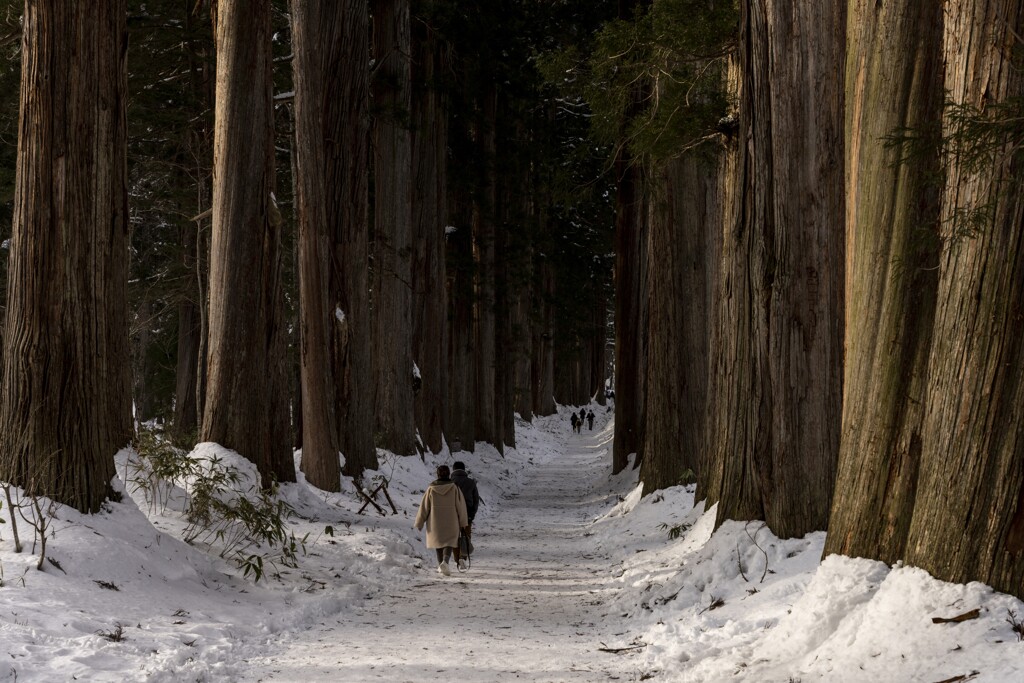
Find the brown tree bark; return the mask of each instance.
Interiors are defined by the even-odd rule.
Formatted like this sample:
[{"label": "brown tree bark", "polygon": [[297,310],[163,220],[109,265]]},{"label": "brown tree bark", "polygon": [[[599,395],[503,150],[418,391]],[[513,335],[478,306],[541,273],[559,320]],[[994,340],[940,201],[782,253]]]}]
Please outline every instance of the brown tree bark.
[{"label": "brown tree bark", "polygon": [[122,0],[97,5],[39,0],[26,2],[23,18],[19,143],[9,267],[0,412],[2,443],[0,478],[88,513],[98,511],[109,490],[114,471],[113,455],[130,441],[132,432],[127,311],[128,223],[126,164],[126,6]]},{"label": "brown tree bark", "polygon": [[843,253],[842,97],[841,82],[845,9],[814,2],[770,6],[748,1],[741,5],[739,214],[734,230],[723,245],[725,263],[720,340],[726,345],[711,377],[711,395],[716,397],[709,428],[713,452],[723,463],[717,519],[764,519],[778,537],[800,536],[827,525],[838,452],[841,404]]},{"label": "brown tree bark", "polygon": [[640,461],[642,454],[643,433],[644,381],[646,377],[643,363],[646,332],[644,323],[647,294],[645,287],[646,218],[645,183],[641,163],[624,148],[619,153],[615,165],[617,180],[616,202],[615,295],[615,423],[613,443],[613,472],[619,472],[629,464],[629,454],[637,453],[634,466]]},{"label": "brown tree bark", "polygon": [[289,385],[285,365],[284,318],[281,282],[281,219],[271,196],[274,186],[274,149],[270,41],[270,0],[219,0],[215,25],[217,56],[217,87],[215,115],[213,224],[211,244],[208,379],[201,437],[236,451],[256,464],[267,487],[273,481],[295,481],[288,410]]},{"label": "brown tree bark", "polygon": [[373,5],[373,50],[376,74],[372,85],[375,113],[373,124],[374,193],[373,356],[375,381],[377,446],[401,455],[416,454],[415,413],[413,385],[412,330],[413,320],[411,287],[413,239],[412,192],[412,150],[409,123],[411,112],[411,33],[409,0],[374,0]]},{"label": "brown tree bark", "polygon": [[554,312],[552,304],[555,294],[555,271],[550,261],[542,261],[539,265],[539,274],[534,297],[535,307],[538,323],[534,329],[532,386],[534,413],[540,416],[547,416],[556,413],[554,397]]},{"label": "brown tree bark", "polygon": [[654,210],[648,247],[651,297],[648,324],[649,354],[647,366],[647,401],[644,458],[641,468],[641,478],[646,493],[689,481],[699,468],[707,404],[707,382],[710,324],[707,307],[709,263],[707,259],[708,230],[716,223],[716,213],[720,210],[714,166],[692,154],[667,161],[652,180]]},{"label": "brown tree bark", "polygon": [[424,446],[437,454],[443,447],[444,414],[448,389],[447,366],[447,314],[445,284],[445,230],[447,226],[447,111],[436,82],[442,71],[442,45],[440,40],[424,22],[415,22],[414,41],[417,58],[414,64],[416,101],[412,139],[414,165],[413,204],[414,239],[413,282],[414,295],[413,356],[419,370],[420,384],[415,398],[416,424]]},{"label": "brown tree bark", "polygon": [[[920,475],[905,560],[943,580],[961,583],[979,580],[1002,592],[1024,597],[1024,334],[1024,206],[1016,148],[1020,140],[1006,140],[991,162],[974,168],[954,150],[947,159],[942,204],[943,252],[940,259],[937,303],[929,362],[921,445]],[[994,117],[1007,116],[993,110],[996,105],[1024,97],[1024,79],[1013,57],[1024,28],[1024,3],[1019,0],[972,0],[946,4],[944,38],[945,92],[954,105],[968,105],[975,111],[991,110]],[[977,233],[963,235],[959,229],[963,214],[982,210],[986,222]],[[943,134],[954,140],[961,120],[956,106],[946,109]]]},{"label": "brown tree bark", "polygon": [[448,327],[448,385],[445,435],[451,452],[475,450],[476,391],[474,313],[474,274],[473,239],[471,227],[471,202],[463,180],[450,188],[450,214],[454,231],[446,237],[447,300],[449,304]]},{"label": "brown tree bark", "polygon": [[497,394],[496,343],[497,328],[495,282],[496,268],[496,228],[495,223],[496,183],[495,179],[497,94],[492,86],[482,96],[480,119],[476,127],[476,141],[486,167],[480,182],[482,186],[475,194],[473,204],[473,244],[476,266],[475,270],[476,384],[476,411],[475,440],[492,444],[499,452],[503,451],[504,436],[496,399]]},{"label": "brown tree bark", "polygon": [[334,377],[334,356],[342,350],[334,348],[335,328],[349,328],[348,314],[340,305],[336,291],[339,287],[340,264],[334,262],[335,252],[341,251],[339,207],[332,197],[338,188],[329,180],[341,180],[335,172],[339,155],[336,145],[343,139],[345,122],[338,99],[339,79],[346,66],[341,59],[346,8],[340,3],[317,3],[310,0],[292,0],[295,101],[295,175],[298,233],[298,272],[300,288],[300,360],[302,451],[301,468],[310,484],[327,491],[340,491],[341,485],[338,381]]},{"label": "brown tree bark", "polygon": [[923,402],[910,399],[924,394],[937,286],[938,206],[938,144],[907,157],[913,150],[884,144],[886,138],[906,129],[918,136],[937,134],[942,106],[942,4],[902,1],[882,4],[859,0],[850,4],[846,80],[847,255],[846,282],[846,350],[842,431],[837,480],[825,552],[877,558],[889,563],[902,559],[914,504],[922,439]]}]

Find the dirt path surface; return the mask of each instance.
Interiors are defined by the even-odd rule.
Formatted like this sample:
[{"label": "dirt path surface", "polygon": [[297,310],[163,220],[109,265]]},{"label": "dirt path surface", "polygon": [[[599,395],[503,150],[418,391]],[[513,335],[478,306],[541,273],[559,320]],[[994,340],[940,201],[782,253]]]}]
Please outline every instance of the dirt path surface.
[{"label": "dirt path surface", "polygon": [[500,510],[475,528],[476,553],[470,570],[444,578],[428,565],[407,586],[399,586],[292,639],[259,662],[252,662],[253,681],[323,681],[416,683],[443,680],[483,682],[533,681],[546,683],[635,680],[627,658],[599,651],[603,637],[598,628],[606,612],[605,601],[617,587],[608,558],[595,553],[588,541],[588,526],[595,516],[609,507],[607,486],[600,484],[607,472],[608,433],[566,437],[562,456],[534,468],[520,492],[501,501]]}]

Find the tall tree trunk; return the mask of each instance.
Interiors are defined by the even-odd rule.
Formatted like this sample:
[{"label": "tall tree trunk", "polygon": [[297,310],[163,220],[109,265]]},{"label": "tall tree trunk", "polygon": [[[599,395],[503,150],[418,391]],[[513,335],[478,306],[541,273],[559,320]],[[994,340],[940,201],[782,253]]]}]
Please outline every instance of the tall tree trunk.
[{"label": "tall tree trunk", "polygon": [[[206,292],[205,260],[201,258],[205,244],[202,235],[203,219],[181,225],[182,263],[191,280],[186,289],[187,293],[178,304],[178,334],[175,377],[175,406],[173,428],[179,437],[195,436],[202,421],[201,398],[204,390],[205,362],[204,351]],[[192,179],[196,196],[195,215],[202,215],[209,207],[209,187],[212,158],[212,130],[208,113],[212,106],[215,77],[208,65],[207,56],[213,52],[213,42],[200,28],[192,7],[186,5],[183,10],[186,38],[183,47],[187,54],[190,93],[195,103],[196,122],[188,131],[188,150],[192,158]]]},{"label": "tall tree trunk", "polygon": [[482,97],[480,120],[476,127],[477,142],[486,166],[479,190],[475,194],[473,208],[473,228],[476,269],[476,399],[477,403],[475,434],[476,440],[491,443],[499,452],[503,451],[504,436],[497,408],[496,339],[497,329],[495,287],[496,265],[496,236],[495,217],[496,195],[495,161],[496,153],[496,117],[497,95],[493,87],[489,87]]},{"label": "tall tree trunk", "polygon": [[615,272],[616,305],[615,320],[616,339],[615,346],[615,424],[613,444],[613,472],[619,472],[627,467],[629,455],[636,453],[639,461],[642,440],[643,390],[644,367],[643,359],[646,331],[643,324],[647,293],[643,288],[645,278],[642,272],[646,247],[644,175],[640,160],[634,159],[624,147],[620,152],[615,164],[617,178]]},{"label": "tall tree trunk", "polygon": [[551,263],[545,260],[540,262],[538,266],[539,274],[534,297],[538,323],[535,329],[533,371],[532,384],[534,413],[541,416],[553,415],[556,411],[554,396],[554,312],[552,302],[555,295],[555,272]]},{"label": "tall tree trunk", "polygon": [[[707,233],[705,261],[708,269],[708,289],[707,312],[709,320],[709,338],[706,377],[708,398],[703,419],[703,444],[698,462],[696,500],[704,500],[706,509],[718,502],[722,487],[725,454],[719,447],[719,434],[716,420],[721,416],[716,403],[723,398],[714,392],[722,387],[717,383],[724,374],[724,362],[731,351],[732,331],[725,321],[729,319],[730,309],[726,304],[732,300],[732,281],[729,276],[733,260],[726,248],[734,248],[733,234],[742,208],[737,198],[741,139],[738,135],[739,110],[738,105],[725,116],[721,140],[721,151],[714,169],[715,183],[718,188],[717,206],[709,207],[709,224]],[[726,61],[723,78],[725,90],[734,103],[740,102],[741,85],[738,55],[734,52]]]},{"label": "tall tree trunk", "polygon": [[344,312],[345,324],[332,327],[333,373],[338,401],[340,442],[345,458],[343,474],[358,478],[364,470],[378,468],[374,429],[374,380],[371,340],[372,326],[367,269],[369,258],[369,121],[368,117],[370,78],[366,57],[369,53],[369,9],[365,0],[345,0],[340,38],[341,43],[336,70],[341,74],[330,82],[335,89],[331,119],[337,121],[336,144],[330,144],[328,175],[325,186],[334,188],[330,205],[338,223],[333,229],[336,236],[332,254],[331,287],[339,308]]},{"label": "tall tree trunk", "polygon": [[841,82],[845,9],[814,2],[769,6],[749,0],[742,3],[739,198],[743,208],[734,232],[723,246],[726,260],[724,355],[711,380],[716,409],[711,424],[713,447],[724,463],[717,519],[765,519],[773,532],[784,538],[827,527],[839,443],[842,352],[842,223],[843,207]]},{"label": "tall tree trunk", "polygon": [[0,478],[88,513],[98,511],[108,493],[114,472],[113,455],[131,439],[131,387],[127,315],[128,223],[126,164],[126,3],[116,0],[98,5],[39,0],[24,4],[19,143],[8,281],[0,412]]},{"label": "tall tree trunk", "polygon": [[589,338],[590,355],[591,365],[589,374],[590,378],[589,395],[599,405],[605,406],[605,368],[607,360],[606,353],[607,318],[606,301],[602,289],[603,283],[595,281],[595,285],[599,290],[593,312],[593,331]]},{"label": "tall tree trunk", "polygon": [[346,66],[341,59],[345,7],[340,3],[317,3],[310,0],[292,0],[295,101],[295,175],[298,233],[298,271],[300,290],[300,354],[302,453],[301,468],[310,484],[327,491],[341,491],[340,449],[338,381],[334,378],[335,327],[348,327],[348,317],[336,295],[340,273],[334,257],[340,246],[340,219],[338,202],[332,199],[338,188],[327,180],[340,180],[335,173],[345,124],[341,106],[327,106],[338,101],[339,80]]},{"label": "tall tree trunk", "polygon": [[213,228],[211,243],[208,378],[201,439],[233,449],[256,464],[264,483],[295,480],[290,431],[288,378],[286,373],[281,258],[281,219],[271,196],[274,186],[274,135],[272,111],[270,0],[219,0],[216,20],[217,90],[215,114]]},{"label": "tall tree trunk", "polygon": [[719,208],[713,167],[694,155],[669,160],[655,177],[654,215],[648,247],[651,297],[648,323],[650,350],[647,366],[647,401],[644,457],[641,473],[645,493],[679,484],[698,471],[707,404],[708,338],[710,328],[707,307],[708,273],[711,266],[707,261],[707,233]]},{"label": "tall tree trunk", "polygon": [[378,446],[401,455],[416,454],[415,413],[413,387],[412,330],[413,323],[411,277],[413,243],[412,188],[412,148],[408,121],[411,111],[411,33],[409,0],[375,0],[373,4],[373,44],[376,74],[372,87],[376,115],[374,119],[374,242],[373,333]]},{"label": "tall tree trunk", "polygon": [[[846,293],[846,350],[842,431],[838,474],[825,552],[878,558],[889,564],[903,558],[917,487],[924,403],[910,399],[924,394],[937,286],[938,208],[938,146],[936,140],[942,109],[942,4],[911,1],[879,4],[865,0],[850,3],[846,79],[847,258]],[[910,150],[884,144],[884,140],[906,129],[933,139],[934,149],[901,160]]]},{"label": "tall tree trunk", "polygon": [[448,328],[448,382],[446,427],[445,434],[451,451],[475,451],[476,394],[474,314],[474,269],[471,203],[463,181],[451,188],[450,204],[454,230],[446,239],[447,299],[449,303]]},{"label": "tall tree trunk", "polygon": [[533,392],[531,391],[534,335],[534,322],[532,318],[533,291],[534,279],[533,273],[534,253],[532,239],[528,234],[521,254],[525,262],[522,266],[522,272],[517,275],[513,297],[511,327],[515,351],[513,359],[513,410],[518,413],[523,420],[533,421]]},{"label": "tall tree trunk", "polygon": [[[1024,337],[1024,198],[1021,194],[1021,171],[1017,160],[1019,140],[1004,140],[992,163],[974,166],[954,152],[947,159],[942,207],[944,249],[940,259],[935,325],[930,353],[921,446],[920,476],[905,560],[943,580],[961,583],[976,580],[1017,596],[1024,596]],[[1024,93],[1024,76],[1016,66],[1014,54],[1024,30],[1024,3],[1020,0],[975,0],[946,4],[944,39],[945,89],[954,106],[946,109],[944,136],[970,149],[978,141],[955,138],[963,133],[961,104],[998,118],[1011,116],[994,108],[1003,102],[1019,102]],[[985,222],[979,232],[966,236],[960,232],[964,215],[973,213]]]},{"label": "tall tree trunk", "polygon": [[416,424],[424,445],[437,454],[443,447],[444,412],[447,401],[447,330],[445,288],[445,230],[447,226],[447,115],[437,83],[442,67],[442,46],[439,39],[425,23],[417,21],[415,34],[417,99],[412,137],[415,178],[413,186],[413,214],[415,251],[413,268],[414,310],[413,340],[415,361],[419,369],[421,381],[415,400]]}]

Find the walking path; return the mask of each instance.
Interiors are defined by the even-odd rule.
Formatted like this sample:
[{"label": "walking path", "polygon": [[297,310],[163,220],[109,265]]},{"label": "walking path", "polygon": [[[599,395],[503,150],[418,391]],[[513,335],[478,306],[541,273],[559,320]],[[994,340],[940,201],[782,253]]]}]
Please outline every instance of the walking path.
[{"label": "walking path", "polygon": [[587,539],[589,522],[609,505],[604,480],[608,465],[608,431],[592,435],[565,435],[563,456],[535,467],[520,493],[504,499],[499,510],[477,528],[474,540],[477,548],[470,571],[442,578],[432,566],[408,585],[377,596],[352,611],[342,613],[292,640],[281,650],[253,663],[253,681],[320,681],[418,683],[443,679],[476,683],[522,680],[547,683],[633,680],[627,658],[598,651],[603,637],[596,628],[605,613],[604,602],[617,589],[608,557],[595,553]]}]

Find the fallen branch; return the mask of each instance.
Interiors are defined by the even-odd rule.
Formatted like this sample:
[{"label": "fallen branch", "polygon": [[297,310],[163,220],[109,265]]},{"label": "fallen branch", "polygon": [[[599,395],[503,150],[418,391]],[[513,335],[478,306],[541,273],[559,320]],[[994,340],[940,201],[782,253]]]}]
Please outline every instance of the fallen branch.
[{"label": "fallen branch", "polygon": [[958,683],[964,681],[968,681],[973,679],[978,676],[980,672],[975,670],[968,674],[959,675],[936,682],[937,683]]},{"label": "fallen branch", "polygon": [[932,622],[936,624],[951,623],[958,623],[978,618],[980,615],[980,609],[977,608],[972,610],[950,618],[936,617],[932,617]]},{"label": "fallen branch", "polygon": [[598,648],[598,651],[609,653],[617,653],[615,654],[626,652],[643,649],[646,645],[646,643],[641,643],[629,646],[618,648],[610,648],[601,643],[604,647]]}]

